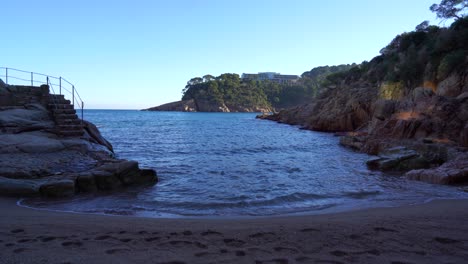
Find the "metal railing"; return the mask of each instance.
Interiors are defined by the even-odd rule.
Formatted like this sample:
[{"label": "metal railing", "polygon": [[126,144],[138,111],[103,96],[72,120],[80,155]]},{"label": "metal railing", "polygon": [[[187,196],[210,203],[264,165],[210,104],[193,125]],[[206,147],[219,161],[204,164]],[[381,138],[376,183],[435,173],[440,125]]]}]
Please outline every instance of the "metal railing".
[{"label": "metal railing", "polygon": [[[70,96],[72,100],[71,102],[75,109],[81,110],[81,118],[83,121],[84,107],[84,103],[74,85],[64,78],[62,77],[55,77],[50,75],[11,68],[4,67],[0,67],[0,78],[4,79],[6,84],[25,85],[35,86],[39,86],[44,84],[49,86],[53,94],[55,94],[54,86],[59,88],[59,95]],[[14,79],[14,83],[10,81]],[[56,102],[54,99],[54,105]]]}]

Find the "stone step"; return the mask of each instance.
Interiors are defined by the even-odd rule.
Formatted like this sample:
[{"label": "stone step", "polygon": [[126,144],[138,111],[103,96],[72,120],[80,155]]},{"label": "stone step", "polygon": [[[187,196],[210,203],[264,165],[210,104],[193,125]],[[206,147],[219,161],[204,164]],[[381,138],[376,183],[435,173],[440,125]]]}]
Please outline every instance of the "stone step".
[{"label": "stone step", "polygon": [[60,122],[62,120],[79,120],[77,115],[75,114],[66,114],[62,113],[64,114],[58,114],[54,115],[55,120],[58,122]]},{"label": "stone step", "polygon": [[54,116],[56,116],[62,114],[76,114],[76,113],[75,109],[52,109]]},{"label": "stone step", "polygon": [[74,106],[70,104],[55,104],[49,103],[49,105],[48,103],[49,109],[74,109]]},{"label": "stone step", "polygon": [[54,94],[50,94],[49,97],[50,99],[57,100],[65,100],[65,99],[64,95]]},{"label": "stone step", "polygon": [[49,104],[71,104],[71,101],[69,100],[49,100]]}]

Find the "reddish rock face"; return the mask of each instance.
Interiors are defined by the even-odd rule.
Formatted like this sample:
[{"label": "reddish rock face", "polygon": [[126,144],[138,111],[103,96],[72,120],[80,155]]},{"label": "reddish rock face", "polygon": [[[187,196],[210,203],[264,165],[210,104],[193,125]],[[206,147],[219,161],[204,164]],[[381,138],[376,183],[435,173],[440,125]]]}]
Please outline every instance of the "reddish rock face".
[{"label": "reddish rock face", "polygon": [[[411,170],[407,175],[409,178],[438,183],[455,183],[468,181],[467,163],[453,158],[465,154],[458,147],[468,147],[468,71],[454,73],[438,84],[431,83],[431,87],[402,88],[399,98],[387,99],[381,98],[382,94],[378,85],[373,86],[359,81],[352,83],[343,83],[335,88],[330,88],[323,93],[313,102],[263,118],[280,122],[296,125],[301,125],[307,129],[332,132],[342,131],[349,132],[340,140],[340,144],[374,155],[381,155],[381,159],[369,162],[377,169],[406,171]],[[418,153],[411,159],[402,160],[385,156],[385,151],[396,146],[404,146]],[[441,169],[413,170],[419,168],[436,167],[445,162]],[[448,152],[456,154],[449,155],[443,154]]]}]

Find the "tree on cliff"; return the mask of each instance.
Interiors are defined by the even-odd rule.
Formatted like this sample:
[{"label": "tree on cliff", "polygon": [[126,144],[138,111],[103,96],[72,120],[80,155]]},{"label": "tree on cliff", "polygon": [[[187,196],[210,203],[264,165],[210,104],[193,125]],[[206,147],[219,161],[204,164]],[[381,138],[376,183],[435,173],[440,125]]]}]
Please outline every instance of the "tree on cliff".
[{"label": "tree on cliff", "polygon": [[462,18],[467,15],[466,14],[462,14],[463,10],[464,12],[468,6],[468,0],[442,0],[440,4],[433,4],[430,8],[431,11],[436,13],[437,17],[445,20],[448,19],[454,18],[458,19]]}]

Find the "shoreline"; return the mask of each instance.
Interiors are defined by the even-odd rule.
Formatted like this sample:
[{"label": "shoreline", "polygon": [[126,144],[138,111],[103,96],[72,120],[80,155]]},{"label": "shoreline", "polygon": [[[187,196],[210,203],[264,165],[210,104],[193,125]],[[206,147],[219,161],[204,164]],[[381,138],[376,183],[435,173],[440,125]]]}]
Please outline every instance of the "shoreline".
[{"label": "shoreline", "polygon": [[444,262],[461,263],[468,258],[468,200],[436,200],[424,204],[385,208],[376,208],[328,214],[239,219],[185,219],[98,215],[37,210],[16,206],[16,199],[0,198],[0,244],[3,248],[0,263],[146,263],[150,260],[157,263],[347,263],[440,263]]},{"label": "shoreline", "polygon": [[[449,201],[453,200],[462,201],[468,201],[468,197],[466,198],[459,197],[455,198],[429,198],[423,201],[401,204],[376,205],[376,204],[363,207],[354,205],[339,205],[318,210],[306,210],[295,212],[279,214],[263,215],[217,215],[213,216],[201,215],[181,215],[169,213],[161,213],[161,216],[153,216],[149,214],[137,214],[114,214],[102,212],[87,212],[60,210],[61,209],[42,208],[21,204],[21,202],[27,198],[21,198],[19,199],[11,197],[11,199],[16,199],[15,206],[29,210],[48,212],[72,214],[85,215],[96,215],[114,217],[129,217],[153,219],[174,220],[237,220],[259,220],[277,218],[302,217],[309,217],[358,212],[366,210],[387,209],[411,206],[419,206],[438,201]],[[3,197],[9,199],[9,197]]]}]

